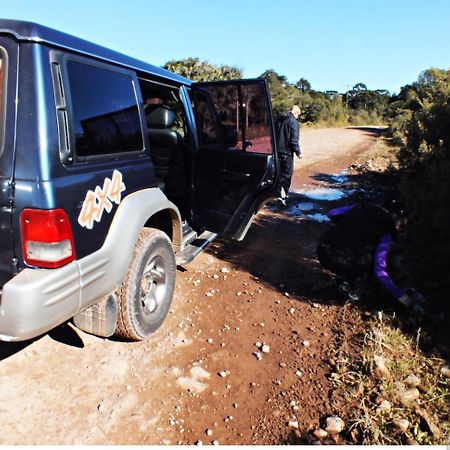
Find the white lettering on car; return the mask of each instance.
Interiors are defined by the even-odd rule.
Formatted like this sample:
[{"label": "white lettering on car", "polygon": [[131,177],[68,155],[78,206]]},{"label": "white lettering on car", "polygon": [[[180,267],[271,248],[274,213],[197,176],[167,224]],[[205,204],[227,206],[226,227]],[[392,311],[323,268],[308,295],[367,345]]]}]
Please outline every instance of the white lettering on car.
[{"label": "white lettering on car", "polygon": [[114,170],[112,179],[106,178],[103,183],[103,187],[97,186],[95,187],[94,191],[90,190],[87,193],[83,203],[82,208],[78,217],[78,223],[83,227],[89,229],[93,228],[94,221],[100,222],[104,211],[110,213],[113,207],[113,203],[120,204],[121,200],[121,193],[125,191],[126,187],[122,180],[122,174],[119,170]]}]

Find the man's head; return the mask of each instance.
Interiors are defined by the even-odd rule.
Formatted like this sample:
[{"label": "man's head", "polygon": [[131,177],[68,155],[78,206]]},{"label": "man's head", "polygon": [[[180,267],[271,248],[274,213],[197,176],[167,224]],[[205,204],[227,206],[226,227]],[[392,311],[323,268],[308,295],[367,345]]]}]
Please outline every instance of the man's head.
[{"label": "man's head", "polygon": [[291,110],[291,112],[296,119],[298,119],[301,113],[301,110],[299,106],[298,105],[294,105]]}]

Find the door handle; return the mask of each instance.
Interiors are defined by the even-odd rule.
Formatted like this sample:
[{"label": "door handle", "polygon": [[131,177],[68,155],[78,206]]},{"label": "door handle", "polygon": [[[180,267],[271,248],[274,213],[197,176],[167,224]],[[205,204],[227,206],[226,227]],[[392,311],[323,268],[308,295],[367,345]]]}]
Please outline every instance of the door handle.
[{"label": "door handle", "polygon": [[222,177],[227,179],[234,180],[246,180],[250,178],[251,174],[249,173],[232,171],[225,169],[221,169],[220,173]]}]

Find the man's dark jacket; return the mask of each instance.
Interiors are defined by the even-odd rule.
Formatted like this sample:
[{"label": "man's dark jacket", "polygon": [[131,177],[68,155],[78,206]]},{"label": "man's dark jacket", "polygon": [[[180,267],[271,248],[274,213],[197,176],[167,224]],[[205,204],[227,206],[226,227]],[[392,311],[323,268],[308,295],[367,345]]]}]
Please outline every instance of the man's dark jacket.
[{"label": "man's dark jacket", "polygon": [[295,118],[291,112],[281,117],[277,124],[276,132],[278,153],[283,154],[292,155],[294,153],[300,156],[301,152],[299,142],[300,124]]}]

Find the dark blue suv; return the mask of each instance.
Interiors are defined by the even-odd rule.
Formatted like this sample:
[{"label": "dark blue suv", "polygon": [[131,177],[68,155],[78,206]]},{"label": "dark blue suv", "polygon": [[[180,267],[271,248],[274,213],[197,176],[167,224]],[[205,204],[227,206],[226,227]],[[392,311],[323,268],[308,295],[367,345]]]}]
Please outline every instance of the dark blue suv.
[{"label": "dark blue suv", "polygon": [[186,264],[219,234],[242,240],[258,208],[274,196],[277,167],[270,100],[264,79],[205,83],[196,83],[170,72],[63,33],[32,23],[0,19],[0,339],[13,342],[35,337],[72,318],[78,327],[101,336],[117,335],[134,340],[146,339],[161,325],[169,309],[173,294],[177,264]]}]

